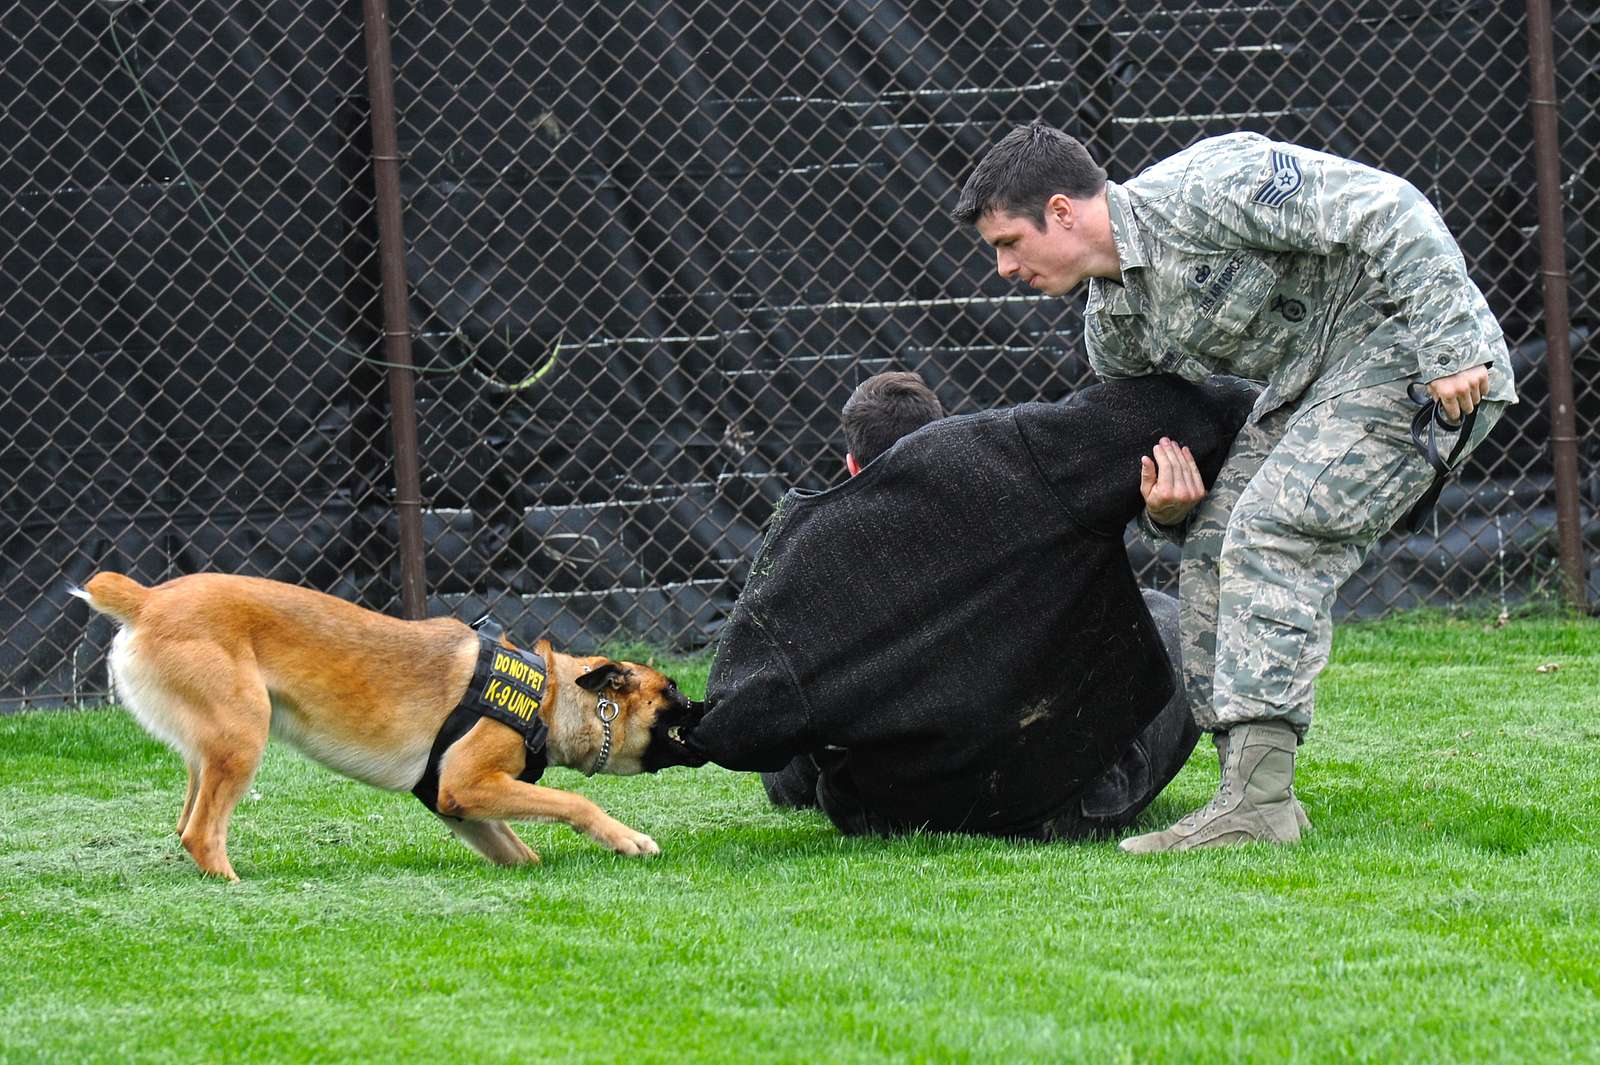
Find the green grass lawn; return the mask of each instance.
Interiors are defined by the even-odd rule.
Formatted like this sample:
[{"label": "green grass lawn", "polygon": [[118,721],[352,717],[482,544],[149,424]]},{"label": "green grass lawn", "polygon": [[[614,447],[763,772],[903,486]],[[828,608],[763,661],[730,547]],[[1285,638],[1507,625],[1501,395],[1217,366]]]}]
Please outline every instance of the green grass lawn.
[{"label": "green grass lawn", "polygon": [[[233,822],[229,848],[241,885],[203,879],[171,833],[185,782],[180,762],[118,711],[34,712],[0,720],[0,1061],[606,1061],[1559,1062],[1600,1059],[1600,624],[1535,618],[1502,627],[1432,618],[1343,627],[1319,690],[1318,724],[1301,754],[1298,790],[1317,828],[1302,846],[1130,858],[1108,844],[1016,845],[974,838],[840,839],[821,816],[769,809],[756,777],[709,769],[622,780],[551,770],[545,782],[585,793],[663,845],[657,859],[621,859],[560,826],[521,826],[543,865],[493,869],[455,841],[410,795],[386,795],[333,775],[276,744]],[[1207,799],[1216,772],[1207,744],[1145,818],[1160,825]],[[704,660],[671,665],[686,690],[703,691]]]}]

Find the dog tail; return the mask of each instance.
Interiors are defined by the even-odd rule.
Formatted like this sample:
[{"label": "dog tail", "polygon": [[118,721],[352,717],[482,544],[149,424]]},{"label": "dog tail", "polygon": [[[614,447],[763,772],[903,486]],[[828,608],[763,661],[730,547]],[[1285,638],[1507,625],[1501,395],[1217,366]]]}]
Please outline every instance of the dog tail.
[{"label": "dog tail", "polygon": [[95,610],[111,616],[126,625],[136,624],[150,590],[128,577],[118,573],[106,571],[98,573],[88,580],[84,588],[70,588],[68,592],[88,602]]}]

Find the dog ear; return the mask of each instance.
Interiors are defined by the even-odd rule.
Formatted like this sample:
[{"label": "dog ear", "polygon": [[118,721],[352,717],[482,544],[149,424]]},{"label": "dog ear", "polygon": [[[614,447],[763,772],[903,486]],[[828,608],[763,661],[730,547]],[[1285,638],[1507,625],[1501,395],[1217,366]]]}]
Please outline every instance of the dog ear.
[{"label": "dog ear", "polygon": [[592,669],[576,678],[576,683],[585,690],[595,692],[606,686],[619,686],[626,675],[622,667],[613,662],[607,662]]}]

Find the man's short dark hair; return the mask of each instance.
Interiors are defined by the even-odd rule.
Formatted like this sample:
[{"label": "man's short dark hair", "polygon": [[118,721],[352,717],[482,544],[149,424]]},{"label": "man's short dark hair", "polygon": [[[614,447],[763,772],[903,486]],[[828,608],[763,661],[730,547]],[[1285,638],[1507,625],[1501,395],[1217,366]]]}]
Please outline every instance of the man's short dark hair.
[{"label": "man's short dark hair", "polygon": [[1044,226],[1046,204],[1053,195],[1062,194],[1074,199],[1088,199],[1098,194],[1106,184],[1107,172],[1095,163],[1082,143],[1054,127],[1035,121],[1012,130],[986,153],[966,182],[952,216],[961,225],[972,225],[992,211],[1031,219],[1036,227]]},{"label": "man's short dark hair", "polygon": [[860,465],[865,465],[888,449],[903,436],[944,416],[945,412],[937,396],[915,372],[891,371],[874,375],[859,384],[843,408],[842,419],[848,450]]}]

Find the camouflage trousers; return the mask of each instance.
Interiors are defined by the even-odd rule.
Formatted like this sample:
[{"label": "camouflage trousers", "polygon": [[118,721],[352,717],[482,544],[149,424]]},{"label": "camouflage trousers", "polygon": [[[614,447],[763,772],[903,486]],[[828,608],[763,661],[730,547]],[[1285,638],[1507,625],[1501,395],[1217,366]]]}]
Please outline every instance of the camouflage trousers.
[{"label": "camouflage trousers", "polygon": [[[1403,380],[1359,389],[1306,408],[1285,407],[1242,429],[1208,497],[1197,507],[1184,536],[1179,577],[1185,687],[1199,727],[1218,732],[1248,720],[1287,720],[1303,738],[1313,717],[1313,682],[1326,664],[1332,637],[1331,613],[1338,588],[1358,569],[1374,542],[1402,519],[1430,485],[1434,472],[1409,439],[1409,426],[1416,411]],[[1479,444],[1498,420],[1506,403],[1482,403],[1464,455]],[[1447,432],[1439,441],[1445,455],[1457,439]]]}]

